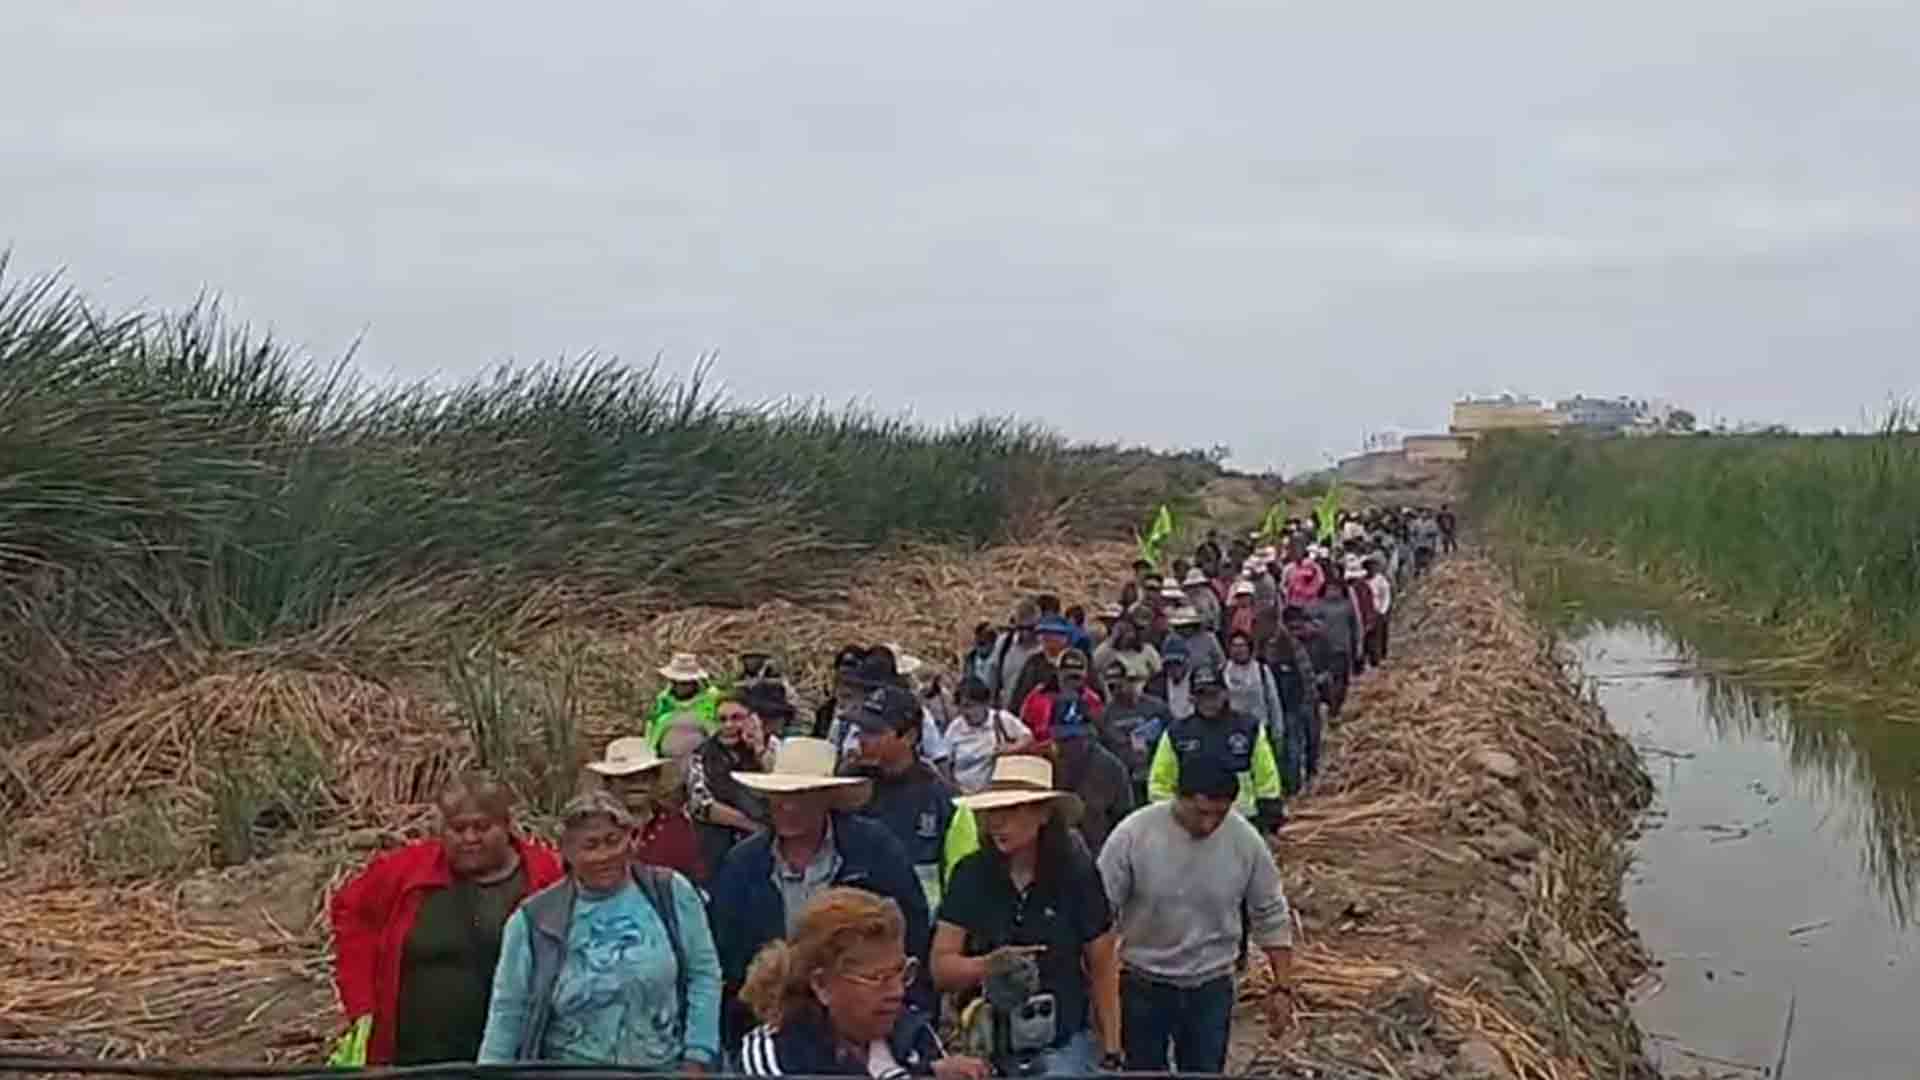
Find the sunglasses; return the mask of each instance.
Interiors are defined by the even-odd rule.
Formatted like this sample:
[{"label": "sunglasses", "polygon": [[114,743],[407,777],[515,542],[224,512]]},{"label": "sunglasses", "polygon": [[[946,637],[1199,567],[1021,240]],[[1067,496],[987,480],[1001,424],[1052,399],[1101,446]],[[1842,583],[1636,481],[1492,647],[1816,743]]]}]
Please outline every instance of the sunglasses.
[{"label": "sunglasses", "polygon": [[873,972],[844,971],[839,973],[848,980],[860,985],[877,988],[895,984],[905,986],[913,982],[919,970],[919,960],[910,956],[903,959],[897,967],[889,971]]}]

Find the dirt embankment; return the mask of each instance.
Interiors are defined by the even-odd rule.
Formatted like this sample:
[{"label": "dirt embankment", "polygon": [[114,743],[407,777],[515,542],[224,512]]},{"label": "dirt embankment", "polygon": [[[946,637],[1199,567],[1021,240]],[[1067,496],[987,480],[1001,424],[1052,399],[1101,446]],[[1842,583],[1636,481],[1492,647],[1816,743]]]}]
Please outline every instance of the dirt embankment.
[{"label": "dirt embankment", "polygon": [[[1627,990],[1645,970],[1645,957],[1625,923],[1619,899],[1627,835],[1652,790],[1632,748],[1579,693],[1548,638],[1526,616],[1517,596],[1488,563],[1463,557],[1444,562],[1396,608],[1395,649],[1387,668],[1363,678],[1328,746],[1329,761],[1307,797],[1297,801],[1283,835],[1282,862],[1304,935],[1297,959],[1305,1021],[1285,1044],[1248,1043],[1248,1070],[1301,1076],[1594,1078],[1653,1076],[1627,1009]],[[1258,992],[1259,972],[1244,997]]]},{"label": "dirt embankment", "polygon": [[[1650,791],[1631,750],[1575,692],[1550,647],[1488,564],[1464,559],[1446,562],[1399,608],[1393,661],[1359,685],[1312,792],[1292,805],[1281,854],[1302,929],[1299,959],[1302,1023],[1284,1044],[1269,1043],[1251,1011],[1240,1023],[1235,1065],[1270,1075],[1391,1078],[1648,1076],[1624,1002],[1643,960],[1617,905],[1625,834]],[[225,1060],[314,1060],[335,1028],[322,904],[329,887],[379,845],[423,824],[432,788],[472,754],[470,736],[440,680],[422,672],[371,673],[235,663],[64,734],[11,750],[0,761],[18,796],[0,851],[9,885],[0,898],[0,1050]],[[843,601],[811,608],[686,609],[590,627],[553,625],[513,645],[509,674],[536,669],[557,650],[574,659],[583,750],[631,724],[637,691],[620,680],[681,648],[717,658],[748,647],[782,646],[797,685],[810,686],[839,642],[885,640],[944,664],[976,619],[1002,617],[1012,597],[1046,588],[1082,600],[1104,593],[1131,557],[1128,546],[1050,544],[966,554],[920,551],[869,566]],[[236,748],[290,730],[318,757],[302,774],[317,786],[301,820],[261,840],[264,856],[223,871],[205,865],[222,844],[207,808],[221,799],[217,772]],[[166,860],[136,858],[128,843],[174,844]],[[1244,988],[1251,999],[1265,975],[1256,968]]]}]

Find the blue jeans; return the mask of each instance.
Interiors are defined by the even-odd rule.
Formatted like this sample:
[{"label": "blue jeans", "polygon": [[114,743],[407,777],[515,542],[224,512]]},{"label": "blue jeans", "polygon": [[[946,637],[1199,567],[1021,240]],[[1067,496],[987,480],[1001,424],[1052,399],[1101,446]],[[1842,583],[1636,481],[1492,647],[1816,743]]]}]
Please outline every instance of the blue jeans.
[{"label": "blue jeans", "polygon": [[[1126,971],[1122,977],[1122,1030],[1128,1072],[1159,1073],[1173,1072],[1218,1074],[1225,1070],[1232,1011],[1235,1001],[1234,983],[1230,974],[1194,987],[1180,987]],[[1176,1068],[1169,1069],[1168,1043]]]},{"label": "blue jeans", "polygon": [[1073,1036],[1061,1046],[1041,1056],[1043,1072],[1047,1076],[1070,1077],[1091,1077],[1099,1074],[1099,1056],[1093,1032],[1084,1030]]}]

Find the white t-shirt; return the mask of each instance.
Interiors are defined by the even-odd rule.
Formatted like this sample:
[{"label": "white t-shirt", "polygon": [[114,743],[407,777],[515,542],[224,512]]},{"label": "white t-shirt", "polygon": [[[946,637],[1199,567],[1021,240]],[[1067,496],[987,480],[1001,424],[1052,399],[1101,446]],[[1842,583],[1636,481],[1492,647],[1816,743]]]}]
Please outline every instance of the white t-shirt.
[{"label": "white t-shirt", "polygon": [[955,784],[962,794],[972,794],[984,789],[990,781],[995,757],[1006,749],[1031,738],[1031,732],[1018,717],[1004,710],[994,709],[989,711],[986,723],[975,728],[963,715],[956,715],[946,734],[946,742],[950,752]]}]

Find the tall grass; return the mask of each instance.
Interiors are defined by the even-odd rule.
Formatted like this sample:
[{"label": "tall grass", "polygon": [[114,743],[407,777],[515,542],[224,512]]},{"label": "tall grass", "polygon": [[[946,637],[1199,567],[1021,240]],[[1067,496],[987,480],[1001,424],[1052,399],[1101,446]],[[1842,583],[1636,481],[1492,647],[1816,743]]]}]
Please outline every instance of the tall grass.
[{"label": "tall grass", "polygon": [[1604,545],[1649,568],[1703,582],[1720,599],[1771,622],[1816,627],[1852,659],[1874,665],[1911,663],[1920,652],[1920,441],[1905,410],[1895,409],[1880,435],[1847,437],[1661,438],[1642,440],[1590,440],[1510,437],[1476,447],[1469,469],[1469,487],[1479,511],[1544,528],[1557,539]]},{"label": "tall grass", "polygon": [[[1039,424],[992,418],[936,429],[853,410],[729,401],[699,372],[683,380],[601,359],[498,370],[454,387],[369,388],[344,365],[318,365],[203,308],[176,315],[104,313],[51,278],[5,282],[0,262],[0,728],[43,728],[76,707],[76,693],[142,660],[277,645],[366,619],[369,602],[384,595],[431,595],[445,610],[480,623],[556,583],[581,596],[650,589],[689,601],[729,603],[811,588],[860,548],[913,537],[980,544],[1042,519],[1113,533],[1140,522],[1154,503],[1190,492],[1215,472],[1205,458],[1072,445]],[[437,641],[418,650],[436,663],[445,656]]]}]

